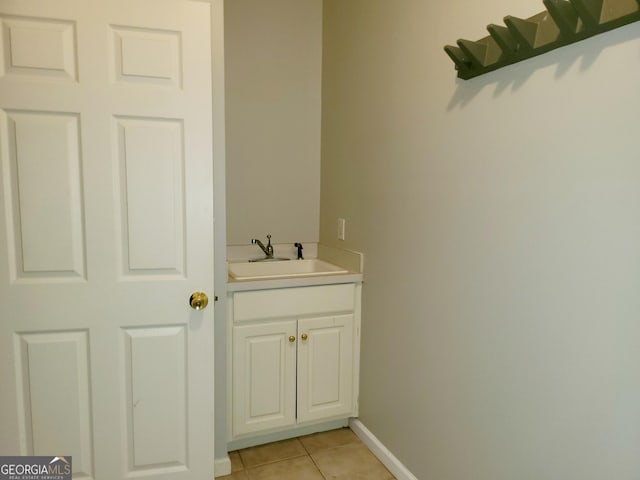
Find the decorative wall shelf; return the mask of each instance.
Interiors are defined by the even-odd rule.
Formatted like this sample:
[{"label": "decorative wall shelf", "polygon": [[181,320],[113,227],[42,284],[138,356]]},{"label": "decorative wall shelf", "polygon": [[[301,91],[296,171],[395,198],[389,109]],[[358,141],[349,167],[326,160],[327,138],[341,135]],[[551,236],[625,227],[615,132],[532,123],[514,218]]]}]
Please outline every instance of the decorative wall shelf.
[{"label": "decorative wall shelf", "polygon": [[517,62],[545,53],[549,51],[640,20],[640,0],[542,0],[547,10],[526,19],[509,16],[504,17],[505,26],[491,24],[486,27],[490,35],[476,41],[459,39],[456,46],[448,45],[444,47],[445,51],[453,61],[459,77],[463,79],[469,79]]}]

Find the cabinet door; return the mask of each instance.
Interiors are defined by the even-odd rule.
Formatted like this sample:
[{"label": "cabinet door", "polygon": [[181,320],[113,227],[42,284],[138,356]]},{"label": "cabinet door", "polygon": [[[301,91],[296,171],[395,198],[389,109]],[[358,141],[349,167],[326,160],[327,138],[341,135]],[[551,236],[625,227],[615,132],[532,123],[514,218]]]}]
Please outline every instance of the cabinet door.
[{"label": "cabinet door", "polygon": [[298,422],[314,421],[325,418],[350,415],[353,411],[353,314],[298,320],[298,377],[297,394]]},{"label": "cabinet door", "polygon": [[256,325],[237,326],[233,328],[233,420],[232,424],[234,436],[276,428],[295,425],[296,365],[296,321],[267,322]]}]

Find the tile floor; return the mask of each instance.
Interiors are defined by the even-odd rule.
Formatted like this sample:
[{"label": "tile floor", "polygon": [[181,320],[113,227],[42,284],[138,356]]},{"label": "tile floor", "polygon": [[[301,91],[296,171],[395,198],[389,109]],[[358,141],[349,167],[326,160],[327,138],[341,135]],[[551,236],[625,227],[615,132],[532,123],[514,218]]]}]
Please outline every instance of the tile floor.
[{"label": "tile floor", "polygon": [[393,476],[348,427],[336,430],[328,431],[231,452],[232,473],[216,480],[394,480]]}]

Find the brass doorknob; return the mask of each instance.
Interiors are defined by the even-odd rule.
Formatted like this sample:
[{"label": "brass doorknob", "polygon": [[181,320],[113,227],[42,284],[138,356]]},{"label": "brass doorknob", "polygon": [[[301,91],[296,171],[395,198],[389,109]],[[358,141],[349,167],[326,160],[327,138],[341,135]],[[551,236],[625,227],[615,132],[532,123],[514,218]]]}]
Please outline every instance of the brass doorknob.
[{"label": "brass doorknob", "polygon": [[290,335],[289,340],[291,343],[295,342],[296,338],[295,336],[291,336]]},{"label": "brass doorknob", "polygon": [[195,310],[201,310],[207,307],[208,303],[208,296],[203,292],[194,292],[190,297],[189,301],[189,305]]},{"label": "brass doorknob", "polygon": [[304,332],[301,336],[301,338],[304,342],[305,341],[308,339],[308,335],[305,333]]}]

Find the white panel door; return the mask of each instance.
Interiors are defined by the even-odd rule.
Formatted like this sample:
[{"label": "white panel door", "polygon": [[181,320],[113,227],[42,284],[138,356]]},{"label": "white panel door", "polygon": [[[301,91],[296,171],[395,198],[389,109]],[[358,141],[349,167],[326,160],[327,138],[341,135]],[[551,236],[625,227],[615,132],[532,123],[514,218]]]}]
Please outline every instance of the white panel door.
[{"label": "white panel door", "polygon": [[353,332],[353,314],[318,318],[301,319],[298,323],[298,372],[297,395],[297,418],[299,423],[340,416],[347,416],[353,413],[353,367],[354,363]]},{"label": "white panel door", "polygon": [[234,436],[295,425],[296,419],[295,403],[296,387],[296,320],[274,322],[265,322],[254,325],[233,326],[233,357],[232,364],[233,416],[232,427]]},{"label": "white panel door", "polygon": [[192,291],[203,291],[213,298],[213,226],[210,15],[208,2],[161,0],[0,0],[0,383],[0,452],[4,455],[72,455],[74,478],[109,480],[132,478],[199,480],[213,478],[213,306],[196,312],[187,304]]}]

